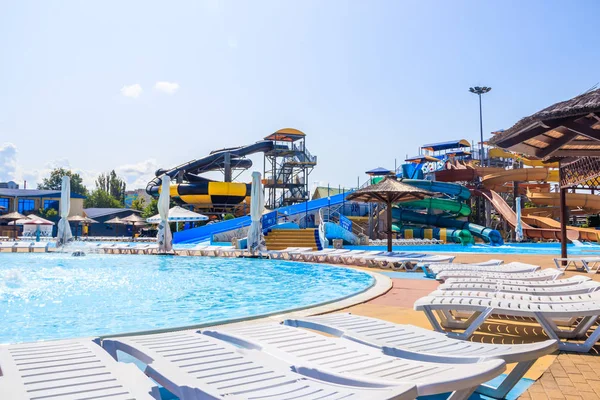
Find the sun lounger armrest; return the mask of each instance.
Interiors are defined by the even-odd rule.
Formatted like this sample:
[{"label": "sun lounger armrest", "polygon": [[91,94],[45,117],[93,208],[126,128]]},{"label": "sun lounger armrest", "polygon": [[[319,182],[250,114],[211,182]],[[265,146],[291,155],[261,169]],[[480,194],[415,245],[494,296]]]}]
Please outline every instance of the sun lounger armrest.
[{"label": "sun lounger armrest", "polygon": [[[348,386],[367,388],[381,388],[394,387],[399,386],[397,382],[390,380],[382,380],[367,378],[356,379],[330,371],[321,369],[302,366],[295,366],[295,365],[290,368],[295,372],[304,376],[326,382]],[[412,386],[410,383],[408,386]]]},{"label": "sun lounger armrest", "polygon": [[[419,352],[414,352],[386,346],[382,346],[382,350],[384,354],[396,357],[409,359],[426,362],[444,363],[463,364],[487,361],[490,358],[482,357],[456,356],[444,356]],[[493,359],[498,357],[492,357]]]},{"label": "sun lounger armrest", "polygon": [[255,350],[262,350],[262,346],[255,342],[251,340],[238,336],[234,334],[213,330],[205,330],[197,332],[211,337],[231,343],[246,349]]},{"label": "sun lounger armrest", "polygon": [[344,336],[344,331],[325,324],[322,324],[316,321],[312,321],[293,319],[287,319],[283,321],[284,325],[295,327],[305,328],[329,334],[333,336],[340,337]]},{"label": "sun lounger armrest", "polygon": [[146,374],[153,377],[163,386],[177,396],[181,398],[198,398],[212,400],[222,399],[223,397],[210,392],[206,386],[202,386],[202,389],[199,389],[198,381],[183,371],[179,368],[168,362],[157,361],[146,366]]}]

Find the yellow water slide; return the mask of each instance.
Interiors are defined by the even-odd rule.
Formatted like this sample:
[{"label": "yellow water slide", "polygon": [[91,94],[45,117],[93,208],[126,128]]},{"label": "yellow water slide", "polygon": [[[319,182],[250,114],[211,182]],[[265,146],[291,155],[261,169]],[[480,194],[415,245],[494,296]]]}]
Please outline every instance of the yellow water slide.
[{"label": "yellow water slide", "polygon": [[512,182],[516,181],[521,182],[528,182],[532,181],[539,182],[558,182],[558,170],[555,170],[547,168],[521,168],[517,169],[505,170],[486,175],[482,179],[482,183],[485,187],[490,188],[497,186],[501,186],[508,182]]},{"label": "yellow water slide", "polygon": [[[567,193],[566,196],[567,207],[578,207],[593,211],[600,211],[600,196],[592,194],[571,193]],[[537,205],[541,205],[560,206],[560,193],[552,192],[540,192],[528,191],[527,196],[531,202]]]},{"label": "yellow water slide", "polygon": [[[555,220],[551,218],[538,216],[528,215],[530,216],[522,216],[523,222],[537,226],[541,228],[553,228],[560,229],[560,222]],[[567,226],[569,230],[573,230],[579,232],[579,240],[600,241],[598,234],[600,233],[600,231],[590,228],[583,228],[571,226]]]},{"label": "yellow water slide", "polygon": [[520,155],[509,152],[499,148],[493,148],[489,150],[488,155],[491,158],[503,158],[514,159],[523,162],[523,164],[532,167],[543,167],[558,168],[558,163],[545,163],[541,160],[535,160],[524,157]]}]

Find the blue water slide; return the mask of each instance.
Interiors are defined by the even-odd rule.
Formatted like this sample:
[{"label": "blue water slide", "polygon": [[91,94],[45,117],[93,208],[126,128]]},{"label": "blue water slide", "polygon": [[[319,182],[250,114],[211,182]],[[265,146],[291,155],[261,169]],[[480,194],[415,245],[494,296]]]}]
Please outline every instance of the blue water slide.
[{"label": "blue water slide", "polygon": [[[174,243],[196,243],[206,241],[211,239],[212,235],[250,226],[251,222],[249,215],[229,220],[228,220],[174,233],[173,240]],[[321,208],[341,204],[345,201],[345,197],[352,192],[348,192],[331,196],[329,201],[328,198],[322,198],[302,203],[275,209],[278,213],[292,216],[318,210]]]}]

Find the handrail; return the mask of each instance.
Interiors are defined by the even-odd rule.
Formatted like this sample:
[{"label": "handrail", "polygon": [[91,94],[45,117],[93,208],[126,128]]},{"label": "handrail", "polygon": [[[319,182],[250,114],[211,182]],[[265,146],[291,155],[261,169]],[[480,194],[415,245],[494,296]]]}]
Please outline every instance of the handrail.
[{"label": "handrail", "polygon": [[329,243],[326,237],[325,230],[325,224],[323,211],[324,207],[320,209],[319,210],[319,220],[318,235],[321,246],[322,250],[323,249],[327,248]]}]

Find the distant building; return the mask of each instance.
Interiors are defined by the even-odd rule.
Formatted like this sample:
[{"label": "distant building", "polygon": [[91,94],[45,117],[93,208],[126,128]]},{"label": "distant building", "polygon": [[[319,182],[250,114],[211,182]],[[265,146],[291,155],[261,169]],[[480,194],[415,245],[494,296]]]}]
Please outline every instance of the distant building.
[{"label": "distant building", "polygon": [[0,189],[19,189],[19,184],[13,181],[10,181],[6,182],[0,182]]},{"label": "distant building", "polygon": [[130,225],[106,224],[106,222],[116,217],[121,218],[127,217],[133,214],[140,214],[141,211],[124,208],[87,208],[83,210],[85,212],[86,216],[97,221],[99,223],[90,224],[88,232],[88,236],[132,236],[132,226]]},{"label": "distant building", "polygon": [[[0,215],[16,211],[24,215],[35,214],[39,214],[39,210],[55,209],[58,212],[60,208],[60,201],[61,194],[60,190],[18,189],[18,186],[13,182],[7,182],[7,184],[14,184],[17,188],[4,188],[0,187]],[[71,193],[69,216],[79,215],[83,215],[83,201],[86,197],[75,193]],[[8,236],[12,230],[5,223],[0,220],[0,236]]]},{"label": "distant building", "polygon": [[152,199],[152,197],[151,196],[147,194],[145,189],[137,189],[133,190],[130,190],[125,192],[125,199],[124,203],[126,208],[131,208],[132,202],[137,199],[140,198],[144,200],[144,205],[148,205]]}]

